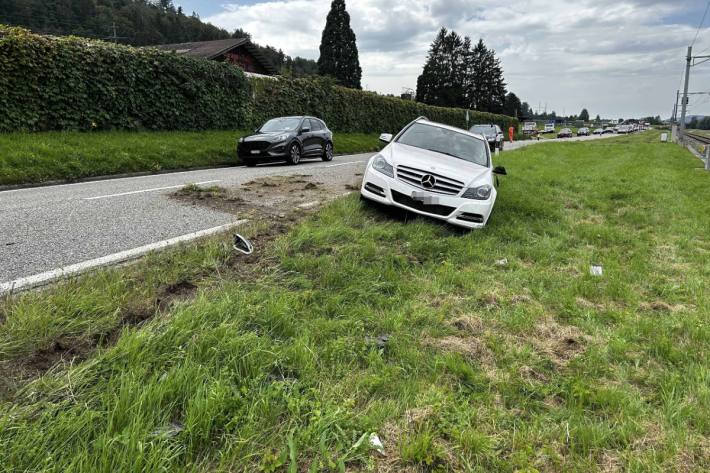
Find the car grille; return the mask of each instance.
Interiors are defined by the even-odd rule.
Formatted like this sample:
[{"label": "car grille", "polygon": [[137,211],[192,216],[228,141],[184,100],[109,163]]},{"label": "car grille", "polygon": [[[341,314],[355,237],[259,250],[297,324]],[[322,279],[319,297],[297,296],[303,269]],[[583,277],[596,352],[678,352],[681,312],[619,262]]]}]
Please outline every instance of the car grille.
[{"label": "car grille", "polygon": [[[401,181],[416,187],[432,192],[450,195],[456,195],[461,192],[464,186],[463,182],[437,174],[422,170],[405,166],[397,166],[397,178]],[[431,188],[425,188],[422,184],[422,178],[427,175],[435,176],[436,184]]]},{"label": "car grille", "polygon": [[425,204],[397,191],[391,190],[393,200],[398,203],[407,207],[431,214],[442,216],[448,216],[456,209],[453,207],[441,205]]},{"label": "car grille", "polygon": [[245,141],[241,143],[241,150],[245,152],[249,152],[253,150],[263,151],[267,149],[271,144],[270,142],[266,141]]}]

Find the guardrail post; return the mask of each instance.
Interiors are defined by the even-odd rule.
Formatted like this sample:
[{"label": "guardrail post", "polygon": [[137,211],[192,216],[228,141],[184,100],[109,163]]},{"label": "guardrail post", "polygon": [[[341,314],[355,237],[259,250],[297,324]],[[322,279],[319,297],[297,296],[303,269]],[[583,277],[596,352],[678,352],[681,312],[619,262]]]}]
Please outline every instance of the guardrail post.
[{"label": "guardrail post", "polygon": [[705,169],[706,171],[710,171],[710,144],[707,144],[705,147]]}]

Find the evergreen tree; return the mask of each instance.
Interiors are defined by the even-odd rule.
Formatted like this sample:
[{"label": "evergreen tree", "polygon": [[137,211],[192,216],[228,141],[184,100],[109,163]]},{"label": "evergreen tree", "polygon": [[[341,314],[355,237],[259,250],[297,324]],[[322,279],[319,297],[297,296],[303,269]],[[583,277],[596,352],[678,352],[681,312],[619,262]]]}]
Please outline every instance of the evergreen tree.
[{"label": "evergreen tree", "polygon": [[345,0],[333,0],[331,6],[322,35],[318,65],[319,74],[333,77],[342,85],[352,88],[360,89],[362,72],[360,65],[355,33],[350,26],[350,17],[346,9]]},{"label": "evergreen tree", "polygon": [[517,95],[511,92],[506,95],[505,100],[505,104],[502,112],[506,115],[514,117],[520,117],[524,116],[523,111],[523,105]]},{"label": "evergreen tree", "polygon": [[465,89],[467,107],[480,111],[496,113],[501,113],[505,104],[506,86],[503,77],[502,67],[493,50],[489,50],[481,38],[470,54],[469,64]]},{"label": "evergreen tree", "polygon": [[586,122],[588,122],[590,118],[588,110],[585,107],[580,114],[579,116],[579,120]]},{"label": "evergreen tree", "polygon": [[418,78],[416,100],[423,103],[440,106],[464,106],[464,85],[466,76],[467,60],[470,50],[470,40],[464,40],[455,32],[448,32],[446,28],[442,28],[435,39],[430,48],[423,72]]}]

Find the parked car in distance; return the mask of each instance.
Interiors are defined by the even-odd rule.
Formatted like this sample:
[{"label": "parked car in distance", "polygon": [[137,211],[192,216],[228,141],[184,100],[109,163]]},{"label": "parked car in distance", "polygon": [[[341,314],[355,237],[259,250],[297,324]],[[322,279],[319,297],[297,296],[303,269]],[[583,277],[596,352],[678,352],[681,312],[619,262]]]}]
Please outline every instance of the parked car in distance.
[{"label": "parked car in distance", "polygon": [[551,123],[546,123],[544,127],[543,133],[547,134],[550,133],[554,133],[555,131],[555,123],[553,122],[549,122]]},{"label": "parked car in distance", "polygon": [[484,137],[489,144],[491,151],[495,151],[496,148],[502,151],[504,146],[504,136],[500,126],[493,124],[481,124],[471,127],[470,132]]},{"label": "parked car in distance", "polygon": [[564,128],[560,130],[557,135],[557,138],[572,138],[573,136],[572,130],[568,128]]},{"label": "parked car in distance", "polygon": [[535,122],[525,122],[523,126],[523,134],[528,135],[536,135],[538,134],[537,123]]},{"label": "parked car in distance", "polygon": [[614,129],[610,127],[608,127],[603,129],[602,134],[614,134]]},{"label": "parked car in distance", "polygon": [[581,127],[583,128],[579,128],[577,132],[577,136],[590,136],[590,129],[586,127]]},{"label": "parked car in distance", "polygon": [[454,225],[471,229],[485,227],[496,200],[495,174],[506,175],[503,167],[493,167],[491,150],[486,140],[479,135],[457,128],[433,122],[421,117],[409,124],[394,137],[389,134],[380,135],[380,140],[389,144],[368,162],[361,189],[361,197],[384,205],[402,208],[412,212],[448,222]]},{"label": "parked car in distance", "polygon": [[598,128],[593,131],[593,135],[600,135],[604,134],[604,129],[600,128]]},{"label": "parked car in distance", "polygon": [[285,161],[290,164],[298,164],[303,158],[320,158],[324,161],[331,161],[333,157],[333,134],[322,120],[307,116],[296,116],[292,117],[282,117],[269,120],[263,125],[255,130],[255,134],[238,139],[237,152],[240,159],[245,165],[250,167],[262,162],[268,162]]}]

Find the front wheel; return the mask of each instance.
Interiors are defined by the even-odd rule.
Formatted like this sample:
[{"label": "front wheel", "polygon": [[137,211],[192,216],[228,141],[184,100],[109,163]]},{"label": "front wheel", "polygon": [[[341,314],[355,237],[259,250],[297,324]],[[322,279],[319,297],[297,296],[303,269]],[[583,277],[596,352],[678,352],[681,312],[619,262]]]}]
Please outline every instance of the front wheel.
[{"label": "front wheel", "polygon": [[324,150],[324,152],[322,158],[323,161],[332,161],[333,159],[334,153],[333,148],[333,144],[329,142],[330,143],[326,143]]},{"label": "front wheel", "polygon": [[297,143],[293,143],[289,149],[288,163],[292,165],[296,165],[300,162],[301,156],[301,150],[298,144]]},{"label": "front wheel", "polygon": [[504,142],[502,141],[500,141],[499,146],[499,151],[502,152],[503,152],[504,146]]},{"label": "front wheel", "polygon": [[246,167],[254,167],[258,164],[257,163],[255,160],[251,159],[244,159],[243,161]]}]

